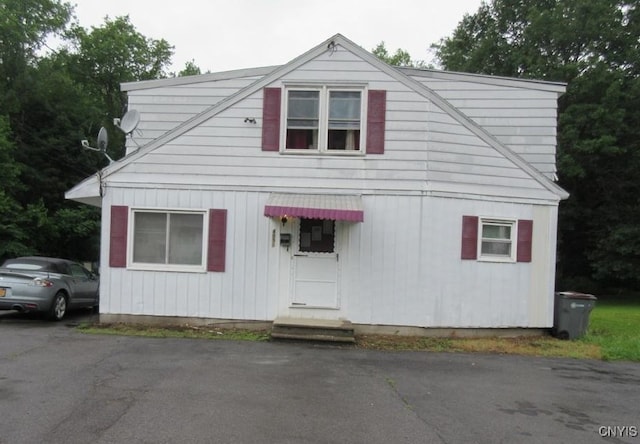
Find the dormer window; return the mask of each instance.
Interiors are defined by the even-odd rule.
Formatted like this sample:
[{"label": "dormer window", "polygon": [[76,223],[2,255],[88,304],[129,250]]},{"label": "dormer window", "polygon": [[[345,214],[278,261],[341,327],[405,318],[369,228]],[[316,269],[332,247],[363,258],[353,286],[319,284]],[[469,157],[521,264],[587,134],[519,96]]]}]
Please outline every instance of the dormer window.
[{"label": "dormer window", "polygon": [[329,91],[328,141],[327,142],[327,150],[346,150],[351,151],[360,149],[361,123],[360,117],[362,112],[361,95],[361,91]]},{"label": "dormer window", "polygon": [[318,145],[319,123],[320,101],[320,91],[296,91],[288,91],[287,97],[286,144],[286,149],[303,149],[318,150]]},{"label": "dormer window", "polygon": [[365,85],[313,85],[292,85],[284,88],[272,87],[264,89],[263,104],[262,151],[286,154],[318,154],[345,155],[384,154],[386,107],[386,90],[366,89]]},{"label": "dormer window", "polygon": [[360,153],[360,147],[364,145],[362,138],[364,134],[362,117],[364,114],[363,89],[324,87],[286,89],[286,105],[285,109],[286,121],[284,148],[284,152],[313,153],[347,153],[351,154]]}]

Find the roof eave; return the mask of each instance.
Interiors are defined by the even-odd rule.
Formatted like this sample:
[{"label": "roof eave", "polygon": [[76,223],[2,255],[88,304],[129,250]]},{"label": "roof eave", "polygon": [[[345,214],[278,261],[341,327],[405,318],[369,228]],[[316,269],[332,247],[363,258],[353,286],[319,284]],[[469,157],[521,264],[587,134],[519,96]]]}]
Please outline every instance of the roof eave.
[{"label": "roof eave", "polygon": [[65,199],[71,200],[97,207],[101,207],[102,203],[102,199],[100,191],[100,182],[97,173],[83,180],[65,193]]},{"label": "roof eave", "polygon": [[264,76],[268,74],[279,67],[279,65],[273,66],[250,68],[195,75],[169,78],[138,81],[121,83],[120,89],[125,92],[139,90],[195,84],[214,81],[227,80],[246,77]]},{"label": "roof eave", "polygon": [[567,83],[562,82],[558,82],[542,80],[517,78],[516,77],[496,76],[483,74],[420,68],[406,67],[397,68],[409,75],[439,79],[443,79],[458,78],[471,80],[475,82],[493,85],[498,85],[516,87],[554,92],[560,95],[566,92]]}]

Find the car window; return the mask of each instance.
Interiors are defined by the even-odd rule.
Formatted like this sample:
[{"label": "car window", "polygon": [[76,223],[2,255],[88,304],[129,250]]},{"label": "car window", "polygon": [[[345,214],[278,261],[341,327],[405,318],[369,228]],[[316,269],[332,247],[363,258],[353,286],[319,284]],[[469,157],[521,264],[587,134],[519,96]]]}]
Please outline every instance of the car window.
[{"label": "car window", "polygon": [[89,278],[90,274],[85,268],[77,264],[70,264],[71,275],[75,277]]}]

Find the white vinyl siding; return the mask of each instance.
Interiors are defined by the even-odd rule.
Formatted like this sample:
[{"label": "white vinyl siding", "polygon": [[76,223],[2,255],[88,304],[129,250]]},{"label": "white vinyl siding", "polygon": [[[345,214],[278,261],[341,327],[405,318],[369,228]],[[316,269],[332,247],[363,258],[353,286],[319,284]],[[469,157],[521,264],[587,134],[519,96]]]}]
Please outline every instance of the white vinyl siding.
[{"label": "white vinyl siding", "polygon": [[[466,194],[552,201],[557,200],[557,196],[430,101],[367,62],[342,48],[330,54],[322,54],[268,86],[286,88],[304,84],[349,86],[386,91],[385,153],[379,156],[340,156],[340,150],[323,154],[311,152],[304,156],[277,156],[261,150],[263,90],[258,91],[121,169],[112,179],[124,185],[161,186],[168,183],[172,186],[227,187],[275,187],[277,191],[305,189],[311,192],[323,192],[337,188],[352,193],[374,190],[381,192]],[[256,124],[247,122],[247,118],[256,120]],[[367,119],[361,114],[361,123]],[[166,105],[165,113],[172,109]]]},{"label": "white vinyl siding", "polygon": [[556,153],[557,101],[562,87],[553,85],[547,86],[543,83],[510,79],[499,80],[481,76],[467,76],[455,73],[417,74],[411,71],[414,78],[433,90],[532,165],[553,181],[556,173]]},{"label": "white vinyl siding", "polygon": [[[249,73],[242,77],[231,77],[193,83],[181,83],[171,86],[164,86],[165,81],[157,81],[161,86],[153,87],[155,81],[141,82],[150,85],[146,88],[136,88],[136,84],[127,84],[131,90],[126,89],[128,97],[128,109],[136,109],[141,115],[140,123],[131,136],[127,138],[127,154],[157,138],[255,81],[262,76]],[[208,77],[204,75],[195,78]],[[177,80],[187,81],[187,78]]]}]

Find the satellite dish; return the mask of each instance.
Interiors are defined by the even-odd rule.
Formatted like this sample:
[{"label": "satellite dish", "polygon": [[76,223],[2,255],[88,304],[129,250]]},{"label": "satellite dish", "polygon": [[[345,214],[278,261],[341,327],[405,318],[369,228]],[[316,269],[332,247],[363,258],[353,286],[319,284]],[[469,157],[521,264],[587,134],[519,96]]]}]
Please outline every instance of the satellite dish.
[{"label": "satellite dish", "polygon": [[97,140],[98,150],[105,152],[108,146],[108,134],[106,128],[102,127],[101,127],[98,134]]},{"label": "satellite dish", "polygon": [[140,119],[140,113],[136,110],[132,109],[126,113],[117,124],[115,119],[114,122],[119,129],[128,135],[132,133],[137,127],[139,123]]},{"label": "satellite dish", "polygon": [[106,128],[101,127],[98,134],[97,141],[98,148],[91,147],[88,140],[82,140],[81,144],[83,148],[91,150],[100,152],[108,159],[111,164],[115,161],[107,154],[108,140],[108,134]]},{"label": "satellite dish", "polygon": [[118,128],[127,136],[131,136],[131,139],[138,147],[139,145],[133,138],[132,132],[137,128],[140,120],[140,113],[136,110],[132,109],[125,113],[122,119],[117,118],[113,119],[114,126]]}]

